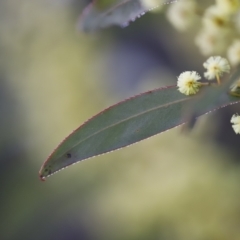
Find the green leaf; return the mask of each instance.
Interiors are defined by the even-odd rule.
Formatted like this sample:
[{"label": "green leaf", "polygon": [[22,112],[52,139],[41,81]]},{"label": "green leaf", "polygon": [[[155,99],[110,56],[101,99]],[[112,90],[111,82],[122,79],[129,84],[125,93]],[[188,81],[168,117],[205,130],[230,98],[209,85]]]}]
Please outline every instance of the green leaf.
[{"label": "green leaf", "polygon": [[[89,120],[77,129],[65,139],[49,157],[45,162],[40,170],[39,176],[43,180],[48,176],[70,165],[85,159],[108,152],[127,146],[177,126],[185,122],[182,116],[184,107],[189,100],[194,100],[194,97],[187,97],[179,92],[175,86],[162,88],[147,92],[131,98],[112,106],[101,112]],[[214,105],[209,108],[204,112],[200,111],[197,117],[203,114],[234,103],[240,102],[240,99],[225,93],[217,99]],[[209,87],[209,91],[213,94],[217,89]]]}]

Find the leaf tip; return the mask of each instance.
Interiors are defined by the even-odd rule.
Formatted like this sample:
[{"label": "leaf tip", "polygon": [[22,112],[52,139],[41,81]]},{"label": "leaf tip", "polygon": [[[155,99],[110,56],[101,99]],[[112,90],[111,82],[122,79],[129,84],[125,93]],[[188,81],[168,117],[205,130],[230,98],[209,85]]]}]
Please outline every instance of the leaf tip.
[{"label": "leaf tip", "polygon": [[44,178],[40,173],[39,175],[39,179],[43,182],[45,182],[46,178],[45,180],[45,176]]},{"label": "leaf tip", "polygon": [[46,179],[46,176],[43,175],[43,166],[42,166],[39,172],[39,178],[43,183]]},{"label": "leaf tip", "polygon": [[51,175],[52,173],[51,167],[47,164],[45,163],[48,161],[45,161],[43,165],[41,167],[39,171],[39,177],[41,181],[45,181],[47,177]]}]

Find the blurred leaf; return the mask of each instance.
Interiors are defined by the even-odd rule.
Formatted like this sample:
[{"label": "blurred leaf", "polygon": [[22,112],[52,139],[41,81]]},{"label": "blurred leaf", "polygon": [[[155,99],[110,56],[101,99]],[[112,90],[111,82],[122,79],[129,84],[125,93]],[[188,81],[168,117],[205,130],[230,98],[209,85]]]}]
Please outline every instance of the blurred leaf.
[{"label": "blurred leaf", "polygon": [[95,1],[91,3],[86,7],[81,16],[79,21],[78,28],[84,31],[91,31],[107,27],[111,25],[115,25],[126,26],[131,20],[134,21],[136,17],[141,15],[144,11],[144,9],[141,4],[139,0],[112,0],[110,1]]},{"label": "blurred leaf", "polygon": [[155,0],[155,2],[148,3],[146,0],[147,4],[142,2],[141,0],[95,0],[86,7],[80,17],[78,24],[78,29],[85,31],[92,31],[107,27],[113,25],[118,25],[124,27],[128,26],[131,21],[134,21],[142,16],[147,12],[152,10],[156,8],[160,5],[167,4],[173,2],[170,0]]},{"label": "blurred leaf", "polygon": [[[124,147],[142,140],[177,126],[185,122],[182,117],[182,113],[185,106],[189,99],[193,99],[193,97],[187,97],[178,91],[175,86],[158,89],[141,94],[114,105],[101,112],[89,120],[77,129],[65,139],[49,157],[40,170],[40,178],[42,179],[70,165],[85,159],[108,152]],[[234,103],[240,102],[240,99],[225,93],[217,98],[215,104],[208,108],[203,107],[203,111],[199,111],[197,117],[203,114]],[[207,90],[215,94],[216,90],[213,86]]]}]

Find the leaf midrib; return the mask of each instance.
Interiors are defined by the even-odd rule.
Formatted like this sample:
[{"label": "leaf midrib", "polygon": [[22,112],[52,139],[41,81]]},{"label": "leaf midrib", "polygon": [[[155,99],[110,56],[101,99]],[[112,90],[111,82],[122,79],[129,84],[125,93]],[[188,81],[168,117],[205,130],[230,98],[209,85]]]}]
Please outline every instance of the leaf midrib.
[{"label": "leaf midrib", "polygon": [[168,103],[150,109],[137,114],[133,115],[132,116],[125,119],[117,122],[102,129],[87,137],[83,139],[79,142],[73,146],[67,151],[62,154],[63,155],[70,151],[83,142],[92,137],[95,136],[100,133],[107,129],[109,129],[121,123],[125,122],[129,120],[145,114],[152,111],[157,110],[157,109],[166,107],[170,105],[182,102],[187,100],[189,98],[183,98],[185,99],[178,100]]}]

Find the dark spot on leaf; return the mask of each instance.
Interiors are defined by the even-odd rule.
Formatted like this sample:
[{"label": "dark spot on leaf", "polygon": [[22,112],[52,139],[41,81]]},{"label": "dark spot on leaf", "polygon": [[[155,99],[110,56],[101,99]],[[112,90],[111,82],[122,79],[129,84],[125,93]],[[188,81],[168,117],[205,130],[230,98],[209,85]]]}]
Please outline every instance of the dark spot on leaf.
[{"label": "dark spot on leaf", "polygon": [[51,169],[49,169],[48,174],[50,175],[52,173]]},{"label": "dark spot on leaf", "polygon": [[67,158],[71,158],[71,154],[69,153],[66,154]]}]

